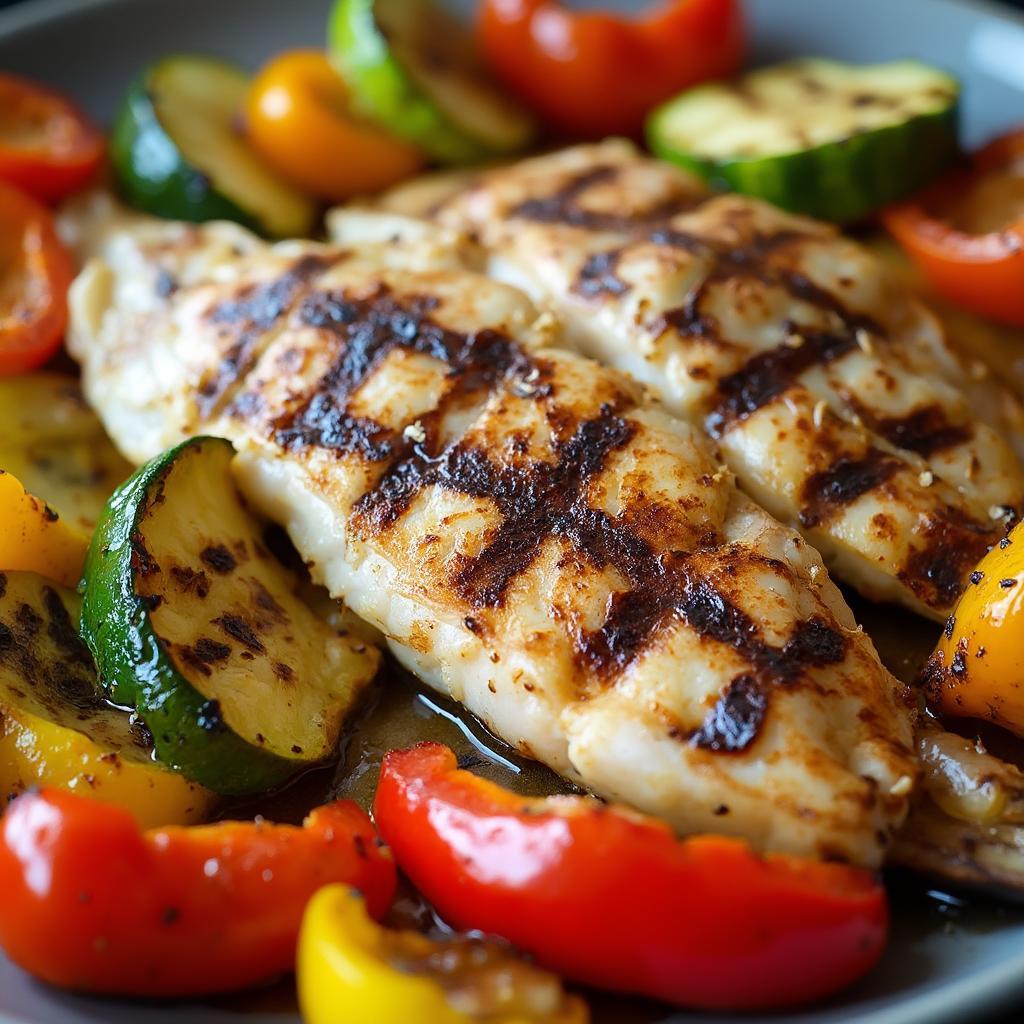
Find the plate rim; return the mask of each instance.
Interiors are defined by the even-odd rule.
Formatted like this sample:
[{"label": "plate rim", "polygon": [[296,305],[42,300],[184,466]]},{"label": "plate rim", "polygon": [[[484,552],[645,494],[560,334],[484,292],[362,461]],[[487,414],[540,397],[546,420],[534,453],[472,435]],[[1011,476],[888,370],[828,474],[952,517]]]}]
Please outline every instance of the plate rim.
[{"label": "plate rim", "polygon": [[[1024,996],[1024,954],[1024,949],[1016,955],[952,981],[940,981],[920,993],[877,998],[865,1006],[818,1010],[818,1020],[821,1024],[856,1020],[860,1024],[954,1024],[966,1011],[975,1014],[992,1014],[1015,998]],[[128,3],[144,4],[147,0],[28,0],[0,11],[0,40],[7,39],[71,16],[87,16],[95,10],[122,6]],[[992,0],[930,0],[935,7],[960,11],[965,10],[1024,29],[1024,12],[1003,6]],[[0,1008],[0,1024],[31,1024],[30,1018]],[[694,1015],[686,1013],[669,1016],[661,1024],[695,1024]],[[786,1015],[776,1018],[778,1024],[795,1023],[800,1019]]]}]

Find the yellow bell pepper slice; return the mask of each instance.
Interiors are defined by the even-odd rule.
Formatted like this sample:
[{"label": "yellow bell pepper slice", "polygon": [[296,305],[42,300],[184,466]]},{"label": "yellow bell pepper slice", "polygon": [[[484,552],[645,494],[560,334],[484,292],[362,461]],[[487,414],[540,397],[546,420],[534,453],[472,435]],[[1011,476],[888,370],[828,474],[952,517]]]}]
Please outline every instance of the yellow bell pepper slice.
[{"label": "yellow bell pepper slice", "polygon": [[45,502],[28,493],[17,478],[0,469],[0,569],[17,570],[31,570],[67,586],[75,586],[79,581],[89,539],[80,532],[69,527]]},{"label": "yellow bell pepper slice", "polygon": [[1024,609],[1024,527],[1023,523],[1016,527],[979,562],[924,671],[923,685],[929,703],[943,714],[955,717],[987,719],[1024,737]]},{"label": "yellow bell pepper slice", "polygon": [[305,1024],[420,1024],[587,1024],[590,1015],[582,1000],[565,994],[559,979],[520,960],[503,945],[479,939],[459,938],[437,941],[415,932],[388,930],[377,925],[367,914],[362,897],[350,887],[334,884],[319,891],[307,907],[299,940],[297,977],[300,1003]]},{"label": "yellow bell pepper slice", "polygon": [[71,377],[45,372],[0,379],[0,467],[17,477],[28,491],[43,499],[69,525],[87,534],[91,533],[107,500],[117,485],[131,473],[132,467],[117,451],[107,436],[101,422],[85,401],[78,382]]},{"label": "yellow bell pepper slice", "polygon": [[74,631],[80,598],[74,592],[51,583],[33,572],[0,572],[0,626],[6,641],[0,650],[0,802],[32,786],[65,788],[128,809],[144,828],[199,822],[208,815],[214,800],[213,794],[154,762],[142,731],[133,725],[127,712],[107,704],[98,694],[91,658]]}]

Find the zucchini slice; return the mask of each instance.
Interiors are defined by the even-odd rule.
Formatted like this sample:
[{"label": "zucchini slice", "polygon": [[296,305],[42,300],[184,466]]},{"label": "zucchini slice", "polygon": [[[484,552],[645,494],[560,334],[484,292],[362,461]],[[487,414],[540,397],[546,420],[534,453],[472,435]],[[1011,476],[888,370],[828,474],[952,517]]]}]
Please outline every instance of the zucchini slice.
[{"label": "zucchini slice", "polygon": [[515,152],[526,147],[535,135],[531,117],[493,82],[477,55],[470,32],[431,0],[334,0],[328,33],[332,58],[350,87],[355,111],[414,144],[442,163],[466,163]]},{"label": "zucchini slice", "polygon": [[32,572],[0,572],[0,801],[35,785],[56,786],[81,792],[132,811],[143,827],[191,823],[202,819],[214,803],[212,794],[153,761],[149,734],[124,711],[106,702],[98,686],[93,661],[76,628],[81,603],[77,594]]},{"label": "zucchini slice", "polygon": [[263,544],[264,523],[249,511],[231,481],[232,446],[220,438],[192,438],[141,467],[112,497],[94,535],[85,566],[82,635],[95,657],[102,683],[115,703],[134,708],[153,734],[156,756],[192,779],[225,796],[261,792],[281,784],[298,771],[327,759],[336,751],[345,720],[378,668],[379,652],[359,639],[336,632],[299,598],[299,578],[271,555]]},{"label": "zucchini slice", "polygon": [[88,406],[75,379],[52,373],[40,373],[0,380],[0,468],[17,477],[29,492],[43,499],[63,520],[88,536],[92,531],[111,493],[132,471],[132,467],[117,451],[107,436],[99,420]]},{"label": "zucchini slice", "polygon": [[717,187],[756,196],[793,211],[841,223],[860,220],[883,206],[912,194],[935,177],[956,157],[959,85],[955,78],[914,60],[859,66],[819,59],[804,59],[753,71],[732,82],[704,84],[681,94],[653,112],[648,122],[648,143],[657,155],[696,171]]},{"label": "zucchini slice", "polygon": [[183,55],[168,57],[151,66],[129,89],[115,122],[111,144],[112,160],[124,194],[132,206],[161,217],[196,222],[221,219],[236,221],[264,235],[275,237],[309,236],[318,213],[315,203],[268,170],[240,133],[239,120],[249,86],[248,76],[240,69],[220,59],[205,56]]}]

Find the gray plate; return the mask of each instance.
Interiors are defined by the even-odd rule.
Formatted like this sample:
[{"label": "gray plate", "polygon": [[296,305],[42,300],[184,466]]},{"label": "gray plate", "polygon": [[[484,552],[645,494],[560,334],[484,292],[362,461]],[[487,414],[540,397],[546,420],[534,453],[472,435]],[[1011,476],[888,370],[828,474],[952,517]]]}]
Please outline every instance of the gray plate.
[{"label": "gray plate", "polygon": [[[149,60],[173,50],[211,50],[254,66],[271,53],[292,46],[322,44],[327,0],[37,0],[0,14],[0,68],[28,73],[69,90],[96,116],[106,120],[130,78]],[[915,56],[951,69],[966,82],[965,135],[971,145],[1024,119],[1024,20],[987,5],[941,0],[749,0],[758,57],[768,59],[808,52],[859,61]],[[942,1021],[973,1020],[1024,997],[1024,914],[978,905],[959,907],[936,901],[914,885],[894,885],[894,935],[883,963],[861,984],[827,1007],[797,1015],[772,1018],[780,1024],[828,1024],[851,1020],[892,1024],[937,1024]],[[38,988],[0,958],[0,1022],[7,1024],[182,1024],[187,1021],[205,1024],[294,1024],[294,1014],[185,1004],[160,1008],[68,997]],[[607,1020],[631,1020],[632,1014],[613,1012]],[[267,1006],[267,1000],[252,997],[247,1006]],[[705,1018],[688,1015],[675,1020],[695,1023]],[[726,1017],[706,1018],[726,1024]]]}]

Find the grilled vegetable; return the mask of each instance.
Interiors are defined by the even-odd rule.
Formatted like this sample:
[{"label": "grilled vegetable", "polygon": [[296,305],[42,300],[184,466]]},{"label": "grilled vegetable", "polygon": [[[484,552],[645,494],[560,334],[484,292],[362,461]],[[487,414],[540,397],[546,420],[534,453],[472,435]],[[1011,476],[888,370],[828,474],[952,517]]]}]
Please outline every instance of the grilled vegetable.
[{"label": "grilled vegetable", "polygon": [[4,800],[33,786],[62,787],[126,809],[144,826],[197,821],[210,809],[212,795],[154,762],[146,731],[133,724],[128,714],[102,700],[91,658],[76,630],[80,600],[75,593],[32,572],[0,572],[0,799]]},{"label": "grilled vegetable", "polygon": [[91,533],[111,493],[132,472],[132,467],[116,450],[106,435],[99,420],[87,405],[76,380],[55,374],[40,373],[0,380],[0,466],[19,479],[31,493],[44,500],[66,523],[87,536]]},{"label": "grilled vegetable", "polygon": [[86,553],[87,541],[83,535],[67,526],[48,505],[27,491],[15,476],[0,469],[0,570],[31,570],[67,586],[75,586],[79,580]]},{"label": "grilled vegetable", "polygon": [[848,984],[871,967],[883,949],[888,924],[884,890],[873,874],[840,865],[782,856],[757,857],[744,841],[710,835],[677,840],[662,822],[576,796],[528,800],[457,768],[453,752],[438,744],[427,743],[386,756],[374,804],[375,821],[400,866],[449,924],[500,935],[535,956],[544,967],[599,987],[649,996],[686,1006],[725,1009],[776,1007],[818,999]]},{"label": "grilled vegetable", "polygon": [[359,894],[344,886],[334,884],[320,891],[311,901],[304,918],[299,944],[298,983],[304,1021],[316,1024],[404,1024],[421,1021],[436,1024],[586,1024],[590,1017],[581,999],[566,995],[559,979],[522,961],[502,944],[488,939],[455,937],[438,941],[416,932],[386,930],[373,923]]},{"label": "grilled vegetable", "polygon": [[278,56],[259,73],[249,91],[246,108],[247,136],[271,166],[298,187],[322,199],[337,202],[392,186],[415,173],[424,163],[420,150],[390,135],[350,113],[350,98],[344,82],[321,51],[294,51]]},{"label": "grilled vegetable", "polygon": [[319,887],[340,881],[360,888],[374,917],[387,911],[395,889],[395,869],[389,853],[378,845],[371,821],[356,805],[343,800],[315,810],[301,827],[239,822],[142,832],[127,813],[54,789],[17,797],[0,823],[0,944],[15,963],[46,982],[76,990],[121,995],[178,997],[231,990],[275,978],[293,967],[300,922],[306,903]]},{"label": "grilled vegetable", "polygon": [[353,92],[353,109],[444,163],[468,162],[521,150],[532,140],[533,121],[489,79],[466,30],[431,0],[335,0],[328,31],[332,57]]},{"label": "grilled vegetable", "polygon": [[958,84],[951,76],[913,60],[858,67],[819,59],[804,59],[750,72],[735,82],[707,84],[684,93],[653,112],[648,125],[648,142],[655,153],[701,174],[718,187],[756,196],[789,210],[839,222],[853,222],[913,193],[938,175],[956,157]]},{"label": "grilled vegetable", "polygon": [[117,116],[110,151],[125,196],[135,207],[162,217],[188,221],[233,220],[265,235],[285,237],[309,235],[317,213],[313,202],[269,171],[240,135],[237,120],[243,110],[249,86],[247,74],[227,62],[206,56],[177,56],[165,58],[148,69],[130,89]]},{"label": "grilled vegetable", "polygon": [[377,651],[356,640],[337,634],[296,596],[297,578],[269,554],[262,544],[263,523],[248,511],[230,480],[231,444],[219,439],[198,437],[146,463],[114,494],[96,531],[86,562],[82,633],[96,659],[102,682],[115,702],[135,708],[152,733],[158,758],[222,794],[259,792],[283,782],[297,771],[334,753],[347,715],[377,670]]},{"label": "grilled vegetable", "polygon": [[928,700],[941,713],[956,717],[988,719],[1024,737],[1024,651],[1020,639],[1024,623],[1024,527],[1018,526],[981,560],[942,634],[935,652],[924,669],[922,680]]},{"label": "grilled vegetable", "polygon": [[610,134],[640,135],[646,115],[656,104],[699,82],[734,75],[739,69],[745,45],[741,5],[735,0],[674,0],[650,5],[647,15],[618,15],[600,10],[577,11],[556,0],[486,0],[480,7],[480,34],[484,53],[497,76],[520,99],[558,133],[585,138],[601,138]]},{"label": "grilled vegetable", "polygon": [[63,198],[85,185],[98,169],[105,150],[104,136],[67,97],[36,82],[8,73],[0,73],[0,179],[27,191],[38,199],[51,202]]},{"label": "grilled vegetable", "polygon": [[915,199],[884,212],[884,224],[923,271],[937,292],[959,305],[1012,326],[1024,327],[1024,128],[995,140],[973,156],[970,168],[956,170]]},{"label": "grilled vegetable", "polygon": [[52,217],[47,209],[27,194],[0,181],[0,377],[26,372],[44,363],[58,349],[67,321],[67,291],[74,273],[70,258],[57,235]]}]

